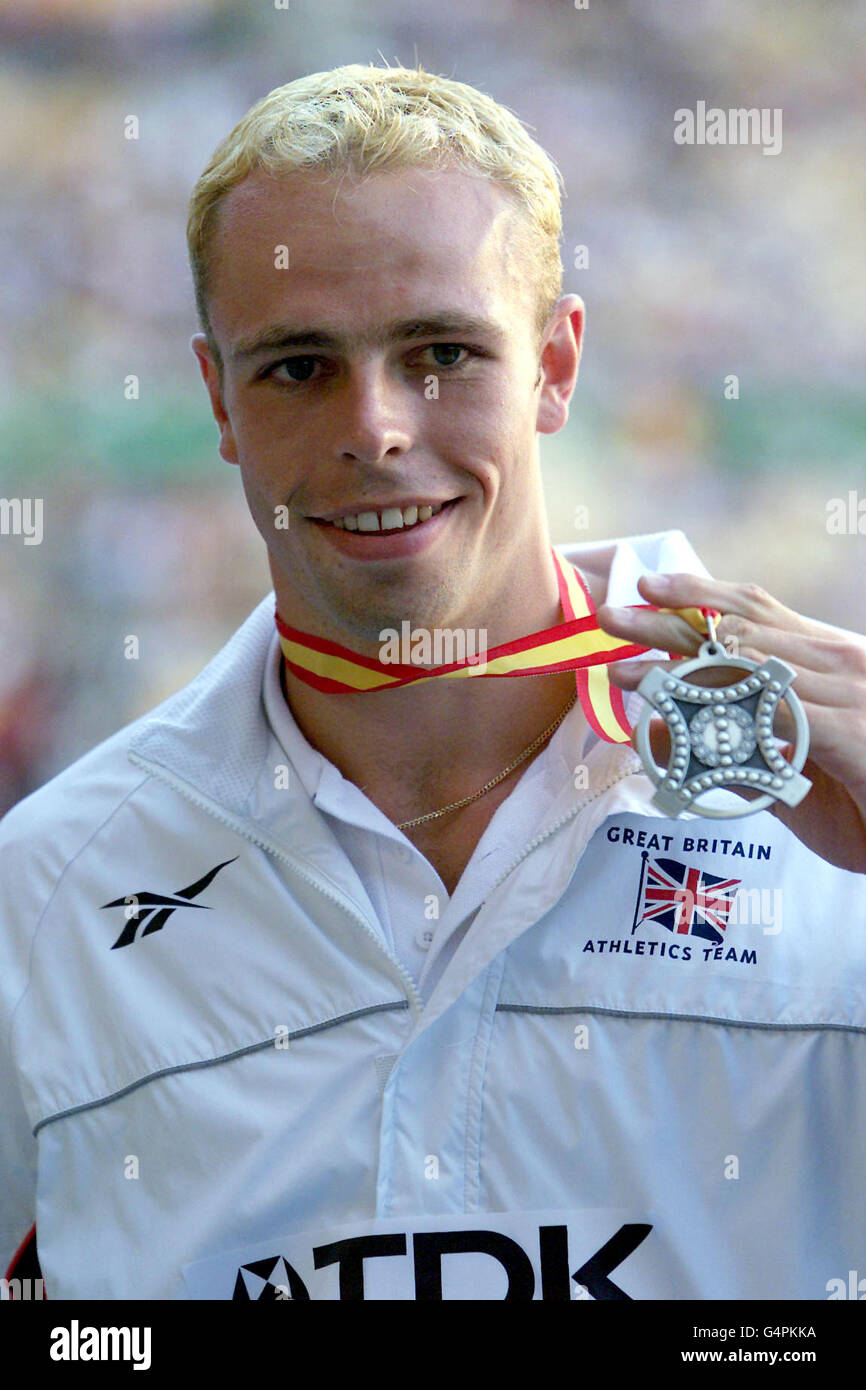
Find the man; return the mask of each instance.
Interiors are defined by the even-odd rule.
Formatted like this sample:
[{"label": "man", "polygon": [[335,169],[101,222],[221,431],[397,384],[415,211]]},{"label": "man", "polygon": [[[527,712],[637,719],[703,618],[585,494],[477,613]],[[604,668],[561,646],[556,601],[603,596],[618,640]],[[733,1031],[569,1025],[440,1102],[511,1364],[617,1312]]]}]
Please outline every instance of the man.
[{"label": "man", "polygon": [[[866,658],[861,640],[798,616],[753,586],[711,581],[679,532],[551,553],[540,484],[537,435],[562,429],[576,382],[583,325],[582,301],[560,293],[558,185],[552,164],[510,114],[468,86],[414,71],[348,67],[288,84],[257,105],[218,149],[193,194],[188,233],[203,329],[193,340],[227,461],[239,467],[251,513],[267,545],[280,628],[270,595],[196,681],[15,808],[4,825],[2,918],[4,1237],[11,1253],[34,1219],[49,1298],[826,1297],[832,1279],[864,1266],[864,936]],[[695,654],[702,638],[677,610],[715,609],[745,658],[790,660],[811,725],[810,793],[800,806],[731,820],[661,818],[635,752],[604,724],[617,699],[560,664],[541,679],[491,679],[483,661],[382,660],[385,632],[475,635],[474,651],[533,654],[583,594],[569,558],[582,574],[607,633],[649,656],[610,669],[616,686],[632,690],[653,654]],[[473,676],[413,679],[441,664]]]}]

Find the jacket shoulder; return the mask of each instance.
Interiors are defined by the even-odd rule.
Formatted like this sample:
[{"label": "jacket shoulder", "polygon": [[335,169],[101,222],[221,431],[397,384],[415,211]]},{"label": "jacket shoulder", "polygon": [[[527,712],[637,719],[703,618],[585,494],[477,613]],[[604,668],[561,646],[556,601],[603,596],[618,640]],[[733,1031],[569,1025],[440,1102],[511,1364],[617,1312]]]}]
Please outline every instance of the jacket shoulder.
[{"label": "jacket shoulder", "polygon": [[[158,743],[161,732],[168,729],[179,734],[193,746],[197,738],[202,742],[208,759],[213,760],[213,732],[232,726],[222,705],[238,698],[239,676],[248,678],[240,697],[249,704],[260,680],[261,655],[272,628],[273,598],[269,595],[197,676],[186,685],[94,747],[18,803],[0,821],[0,857],[36,846],[62,868],[151,774],[132,761],[128,754],[139,746]],[[238,715],[233,704],[229,712]]]},{"label": "jacket shoulder", "polygon": [[144,721],[136,720],[96,746],[10,808],[0,821],[0,849],[10,843],[21,846],[32,834],[40,838],[55,834],[65,824],[79,820],[91,825],[100,805],[106,812],[142,781],[144,774],[128,760],[127,753],[131,738]]},{"label": "jacket shoulder", "polygon": [[111,815],[150,775],[130,762],[127,755],[130,739],[144,721],[139,719],[109,737],[11,808],[0,822],[0,895],[8,903],[27,887],[39,890],[42,897],[49,893],[68,865]]}]

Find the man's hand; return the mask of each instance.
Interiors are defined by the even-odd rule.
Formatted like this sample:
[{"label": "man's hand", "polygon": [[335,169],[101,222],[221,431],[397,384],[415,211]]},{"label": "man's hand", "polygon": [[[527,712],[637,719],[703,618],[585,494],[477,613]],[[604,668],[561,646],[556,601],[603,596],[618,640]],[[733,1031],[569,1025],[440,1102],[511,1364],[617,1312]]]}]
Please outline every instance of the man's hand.
[{"label": "man's hand", "polygon": [[[708,607],[722,613],[716,637],[735,654],[761,663],[772,655],[786,661],[798,672],[792,688],[802,702],[810,727],[810,754],[801,770],[814,784],[801,803],[792,809],[776,801],[769,808],[806,846],[835,866],[866,874],[866,639],[815,622],[790,610],[755,585],[726,583],[686,574],[644,575],[637,586],[645,601],[660,608]],[[681,618],[674,614],[601,606],[597,613],[602,630],[645,646],[694,657],[703,639]],[[625,690],[635,689],[648,670],[657,663],[668,668],[678,663],[635,660],[610,664],[611,683]],[[666,766],[671,743],[664,720],[655,717],[651,724],[651,745],[657,765]],[[794,739],[794,723],[785,703],[779,705],[774,732],[782,739]],[[792,743],[781,751],[790,758]]]}]

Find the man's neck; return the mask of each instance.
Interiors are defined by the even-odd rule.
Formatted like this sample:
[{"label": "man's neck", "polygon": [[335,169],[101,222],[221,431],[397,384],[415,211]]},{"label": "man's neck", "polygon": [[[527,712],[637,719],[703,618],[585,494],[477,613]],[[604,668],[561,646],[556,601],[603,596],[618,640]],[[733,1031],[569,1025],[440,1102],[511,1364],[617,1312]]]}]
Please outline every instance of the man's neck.
[{"label": "man's neck", "polygon": [[[574,672],[534,677],[442,679],[371,693],[324,694],[300,680],[284,667],[284,691],[295,720],[307,740],[363,791],[396,825],[474,794],[518,757],[561,713],[575,692]],[[406,832],[442,873],[437,854],[451,874],[470,853],[494,811],[530,764],[531,757],[494,789],[465,808]],[[552,584],[533,602],[533,614],[522,613],[509,623],[500,612],[496,638],[489,646],[550,627],[563,619],[552,563]]]},{"label": "man's neck", "polygon": [[[305,737],[397,825],[470,796],[498,775],[554,721],[575,694],[574,672],[532,678],[443,680],[372,694],[322,695],[284,670],[285,687],[294,719]],[[532,756],[492,790],[469,805],[405,832],[435,867],[451,893],[489,820],[530,764]]]}]

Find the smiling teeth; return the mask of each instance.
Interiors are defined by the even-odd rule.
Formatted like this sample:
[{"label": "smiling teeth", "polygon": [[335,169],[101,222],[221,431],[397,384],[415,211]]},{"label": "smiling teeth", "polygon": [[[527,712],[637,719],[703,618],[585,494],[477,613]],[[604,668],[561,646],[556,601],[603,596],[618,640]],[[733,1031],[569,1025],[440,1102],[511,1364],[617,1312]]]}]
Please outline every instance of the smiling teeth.
[{"label": "smiling teeth", "polygon": [[394,507],[384,509],[380,512],[374,511],[367,511],[356,514],[348,514],[331,522],[336,528],[368,533],[401,529],[426,521],[441,510],[444,504],[420,506],[412,505],[402,508]]}]

